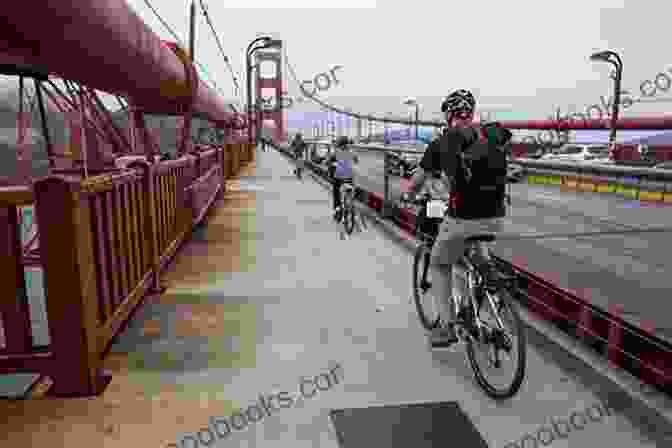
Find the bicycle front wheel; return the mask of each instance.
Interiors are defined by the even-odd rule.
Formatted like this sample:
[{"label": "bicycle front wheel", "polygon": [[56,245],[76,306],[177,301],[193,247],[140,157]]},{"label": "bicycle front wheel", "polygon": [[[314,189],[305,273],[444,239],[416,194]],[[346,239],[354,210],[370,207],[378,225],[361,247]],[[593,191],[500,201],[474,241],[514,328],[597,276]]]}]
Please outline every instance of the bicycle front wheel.
[{"label": "bicycle front wheel", "polygon": [[433,329],[438,326],[440,315],[438,309],[438,305],[436,301],[436,297],[432,294],[429,268],[431,253],[431,249],[425,244],[421,244],[416,251],[414,258],[413,269],[413,292],[414,300],[419,319],[423,327],[428,331]]},{"label": "bicycle front wheel", "polygon": [[[487,297],[483,297],[483,302],[479,310],[479,318],[485,327],[480,341],[469,338],[467,342],[467,352],[470,363],[478,383],[488,396],[497,400],[507,399],[515,395],[521,387],[525,375],[526,361],[526,336],[523,324],[511,295],[506,289],[501,289],[491,295],[497,307],[494,311],[490,305]],[[512,367],[512,374],[500,383],[489,375],[501,375],[505,370],[506,366]],[[492,319],[485,320],[480,315],[486,310],[491,314]],[[494,314],[499,316],[505,327],[501,328],[498,324]],[[515,352],[515,361],[512,359]]]}]

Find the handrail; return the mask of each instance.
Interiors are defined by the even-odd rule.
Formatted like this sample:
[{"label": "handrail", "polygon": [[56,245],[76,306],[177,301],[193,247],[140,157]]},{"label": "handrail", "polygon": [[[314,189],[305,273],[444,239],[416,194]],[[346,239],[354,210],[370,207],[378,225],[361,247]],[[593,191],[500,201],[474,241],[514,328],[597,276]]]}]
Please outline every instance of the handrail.
[{"label": "handrail", "polygon": [[26,206],[34,204],[35,201],[34,192],[32,188],[28,186],[9,186],[5,187],[0,187],[0,207],[17,206]]},{"label": "handrail", "polygon": [[[175,255],[182,242],[188,239],[193,225],[203,220],[225,185],[224,168],[229,176],[236,174],[245,163],[254,160],[253,146],[246,144],[232,144],[194,156],[189,154],[177,160],[154,163],[136,161],[123,172],[106,173],[85,179],[80,176],[48,176],[29,186],[0,187],[0,222],[9,232],[0,248],[4,259],[2,267],[7,279],[0,289],[2,296],[18,298],[1,305],[0,316],[5,334],[5,344],[0,349],[0,374],[11,372],[36,372],[53,378],[53,394],[63,396],[85,396],[102,392],[110,378],[101,369],[101,356],[146,294],[160,291],[159,275]],[[39,258],[43,272],[50,340],[45,347],[33,346],[25,281],[22,272],[26,264],[22,257],[18,217],[15,209],[22,205],[35,205],[35,214],[41,216]],[[205,172],[199,177],[195,169],[198,162]]]}]

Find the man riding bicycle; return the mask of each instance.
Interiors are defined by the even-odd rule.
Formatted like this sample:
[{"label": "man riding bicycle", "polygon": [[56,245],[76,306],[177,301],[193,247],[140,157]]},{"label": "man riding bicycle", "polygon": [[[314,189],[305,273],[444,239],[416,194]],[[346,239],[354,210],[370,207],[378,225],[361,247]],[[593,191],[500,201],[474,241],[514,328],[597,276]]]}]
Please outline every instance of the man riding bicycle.
[{"label": "man riding bicycle", "polygon": [[352,143],[347,136],[341,136],[336,141],[334,145],[336,149],[330,158],[330,174],[332,178],[333,192],[333,198],[334,220],[339,221],[341,209],[341,188],[344,183],[353,183],[354,173],[354,164],[358,164],[359,160],[357,156],[348,145]]},{"label": "man riding bicycle", "polygon": [[304,159],[307,146],[306,142],[304,141],[301,133],[297,133],[294,138],[291,144],[296,163],[296,174],[300,177],[302,168],[304,167]]},{"label": "man riding bicycle", "polygon": [[[476,103],[472,94],[465,90],[457,90],[446,97],[441,106],[441,110],[445,115],[447,127],[442,134],[428,145],[417,171],[412,178],[407,193],[402,193],[402,201],[406,201],[421,190],[427,179],[437,172],[443,174],[442,178],[449,183],[451,194],[448,211],[440,227],[431,255],[432,284],[433,294],[438,303],[442,322],[432,332],[430,339],[432,347],[448,347],[457,341],[454,326],[456,319],[453,297],[452,272],[453,265],[460,259],[466,247],[466,238],[474,234],[500,232],[502,225],[501,218],[506,215],[506,183],[507,167],[506,155],[501,147],[511,139],[511,132],[494,124],[477,128],[472,124]],[[487,247],[483,245],[477,260],[488,278],[496,278],[496,274],[490,263]]]}]

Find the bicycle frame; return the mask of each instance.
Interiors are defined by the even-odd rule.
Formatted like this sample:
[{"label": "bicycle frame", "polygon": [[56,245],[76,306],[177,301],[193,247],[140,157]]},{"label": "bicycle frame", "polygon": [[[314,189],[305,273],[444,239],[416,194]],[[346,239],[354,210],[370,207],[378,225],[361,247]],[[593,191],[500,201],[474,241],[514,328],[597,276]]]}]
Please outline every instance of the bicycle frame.
[{"label": "bicycle frame", "polygon": [[[483,242],[474,241],[467,243],[464,253],[457,262],[464,266],[467,283],[466,287],[469,293],[469,301],[473,312],[474,320],[478,330],[479,336],[483,336],[483,325],[478,317],[478,311],[475,294],[484,282],[475,264],[471,261],[471,257],[474,251],[485,247],[489,254],[489,246]],[[493,298],[487,289],[483,289],[483,293],[487,297],[488,303],[494,313],[496,322],[500,329],[505,328],[502,321]],[[431,249],[435,242],[437,235],[430,235],[425,233],[421,233],[419,227],[417,230],[420,235],[422,243]],[[420,205],[419,214],[426,214],[427,205],[425,203]],[[457,308],[457,302],[453,303]]]},{"label": "bicycle frame", "polygon": [[[474,293],[482,286],[483,280],[477,268],[471,260],[471,255],[474,251],[479,249],[483,244],[489,253],[489,248],[485,243],[479,242],[469,242],[464,254],[460,260],[466,267],[465,273],[467,280],[467,288],[471,293],[469,299],[471,303],[475,323],[478,329],[479,335],[483,334],[482,330],[483,326],[478,316],[478,311],[475,294]],[[492,295],[486,288],[482,290],[488,300],[488,303],[494,313],[497,324],[500,329],[505,328],[501,319]]]}]

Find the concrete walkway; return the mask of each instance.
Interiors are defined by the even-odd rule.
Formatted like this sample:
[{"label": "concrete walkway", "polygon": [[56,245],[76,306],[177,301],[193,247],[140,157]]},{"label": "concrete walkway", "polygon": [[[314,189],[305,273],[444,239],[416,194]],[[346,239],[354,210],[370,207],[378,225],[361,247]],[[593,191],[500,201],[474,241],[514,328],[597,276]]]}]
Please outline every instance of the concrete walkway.
[{"label": "concrete walkway", "polygon": [[[257,165],[247,166],[238,182],[232,182],[220,203],[162,280],[168,288],[161,296],[150,298],[135,316],[105,361],[115,377],[103,396],[87,399],[58,400],[49,398],[0,403],[0,432],[10,446],[191,447],[208,446],[337,448],[338,442],[328,413],[333,409],[412,403],[456,401],[491,447],[502,447],[555,418],[565,418],[602,400],[611,400],[611,392],[578,376],[581,366],[557,366],[558,358],[548,346],[528,350],[528,379],[516,398],[501,404],[490,401],[478,387],[461,351],[430,352],[410,301],[412,255],[371,226],[369,231],[342,242],[331,218],[330,194],[309,178],[300,183],[292,174],[292,167],[280,154],[271,151],[257,154]],[[552,443],[554,447],[585,446],[609,448],[651,446],[627,418],[616,413]],[[300,391],[311,396],[289,405],[289,395]],[[247,409],[248,423],[234,413],[237,408]],[[448,440],[434,440],[435,446],[451,446]],[[414,426],[406,424],[400,430],[409,432]],[[436,427],[451,423],[437,420]]]}]

